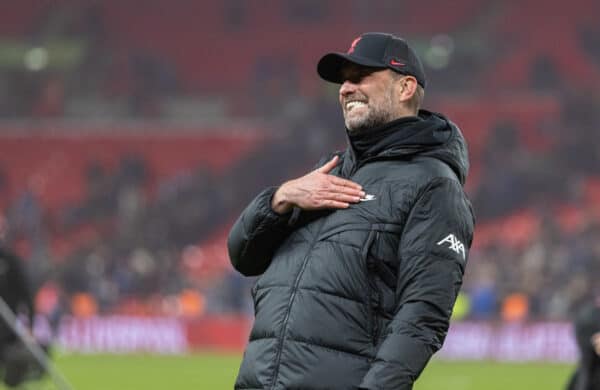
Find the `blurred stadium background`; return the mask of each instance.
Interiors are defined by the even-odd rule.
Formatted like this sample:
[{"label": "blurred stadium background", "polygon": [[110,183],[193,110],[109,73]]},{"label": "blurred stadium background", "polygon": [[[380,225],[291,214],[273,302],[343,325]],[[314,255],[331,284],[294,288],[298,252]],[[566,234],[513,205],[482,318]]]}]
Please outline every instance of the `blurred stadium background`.
[{"label": "blurred stadium background", "polygon": [[412,41],[424,60],[429,78],[425,107],[446,114],[460,125],[469,143],[472,167],[467,187],[478,218],[474,247],[446,345],[415,389],[562,389],[577,357],[569,322],[574,309],[597,290],[600,273],[600,152],[597,134],[600,124],[600,3],[595,0],[507,0],[406,1],[304,0],[198,0],[106,0],[100,1],[20,0],[4,2],[0,16],[0,226],[7,231],[6,244],[22,257],[35,293],[37,336],[54,341],[56,362],[78,389],[231,388],[254,310],[248,292],[253,280],[241,278],[229,266],[225,245],[228,229],[240,211],[261,188],[304,173],[325,153],[346,145],[335,87],[317,79],[316,62],[326,51],[345,51],[352,39],[366,31],[391,31]]}]

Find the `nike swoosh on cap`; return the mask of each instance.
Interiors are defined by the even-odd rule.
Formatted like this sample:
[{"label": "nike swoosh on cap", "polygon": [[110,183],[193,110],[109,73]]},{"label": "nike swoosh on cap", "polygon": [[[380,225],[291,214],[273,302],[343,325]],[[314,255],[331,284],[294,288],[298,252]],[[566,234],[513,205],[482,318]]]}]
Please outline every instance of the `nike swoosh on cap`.
[{"label": "nike swoosh on cap", "polygon": [[404,66],[407,64],[398,61],[394,59],[391,59],[390,61],[390,65],[397,66]]}]

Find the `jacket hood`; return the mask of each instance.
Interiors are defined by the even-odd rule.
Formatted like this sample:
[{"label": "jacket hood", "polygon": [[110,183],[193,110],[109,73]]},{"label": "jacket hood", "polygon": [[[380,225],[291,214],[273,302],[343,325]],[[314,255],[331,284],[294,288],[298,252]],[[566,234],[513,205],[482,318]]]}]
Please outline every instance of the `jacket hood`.
[{"label": "jacket hood", "polygon": [[[419,156],[436,158],[449,165],[456,174],[460,182],[464,185],[468,172],[469,167],[468,154],[466,142],[460,130],[456,125],[441,114],[420,109],[417,120],[408,121],[404,118],[394,121],[372,130],[377,132],[395,130],[390,134],[370,147],[364,158],[413,158]],[[343,171],[351,167],[345,163],[353,165],[356,158],[351,141],[346,155],[345,162]]]}]

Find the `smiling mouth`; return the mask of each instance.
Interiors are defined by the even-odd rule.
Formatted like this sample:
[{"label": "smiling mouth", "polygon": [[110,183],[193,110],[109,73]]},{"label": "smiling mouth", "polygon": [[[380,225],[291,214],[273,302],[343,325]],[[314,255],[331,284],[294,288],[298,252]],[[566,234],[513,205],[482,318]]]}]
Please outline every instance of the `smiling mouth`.
[{"label": "smiling mouth", "polygon": [[346,111],[350,111],[354,109],[355,108],[361,107],[365,107],[367,106],[366,102],[362,101],[350,101],[346,103],[345,106]]}]

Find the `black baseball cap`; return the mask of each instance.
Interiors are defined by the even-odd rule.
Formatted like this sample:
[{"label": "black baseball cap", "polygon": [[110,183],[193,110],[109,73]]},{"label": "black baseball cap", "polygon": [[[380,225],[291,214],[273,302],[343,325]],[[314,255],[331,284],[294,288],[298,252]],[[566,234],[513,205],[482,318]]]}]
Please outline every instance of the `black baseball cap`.
[{"label": "black baseball cap", "polygon": [[324,55],[320,60],[317,66],[318,73],[324,80],[340,84],[344,82],[341,73],[343,66],[349,62],[358,65],[383,69],[388,68],[399,73],[413,76],[421,86],[425,89],[426,79],[423,65],[415,52],[404,39],[395,36],[387,33],[370,32],[363,34],[354,40],[346,53],[335,52]]}]

